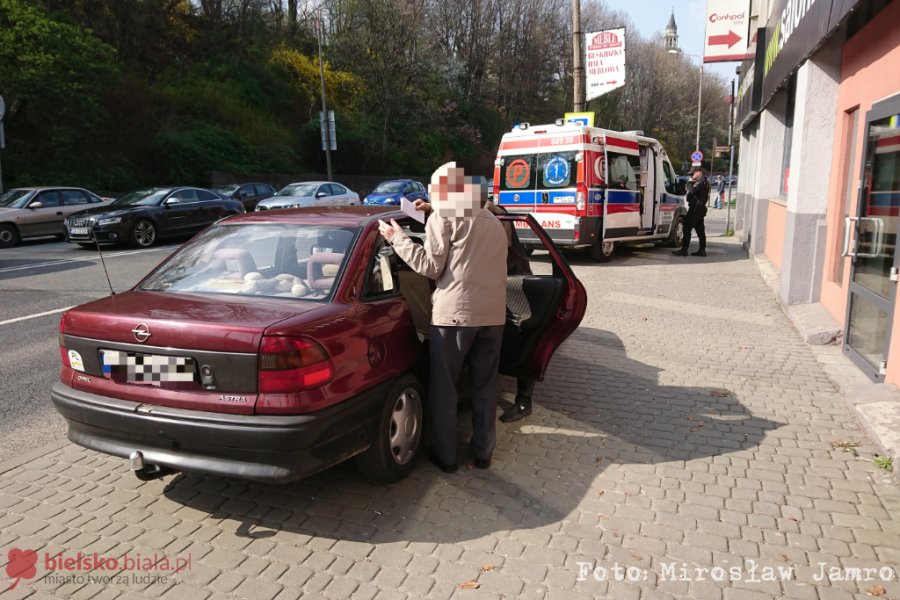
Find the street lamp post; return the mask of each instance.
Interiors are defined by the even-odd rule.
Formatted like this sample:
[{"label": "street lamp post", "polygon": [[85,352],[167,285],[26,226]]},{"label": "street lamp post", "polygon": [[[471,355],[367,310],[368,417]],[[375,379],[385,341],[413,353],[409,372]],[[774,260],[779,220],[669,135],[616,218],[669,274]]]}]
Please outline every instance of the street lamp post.
[{"label": "street lamp post", "polygon": [[703,57],[692,53],[683,53],[683,51],[679,49],[670,49],[669,53],[678,55],[685,54],[699,59],[700,63],[699,68],[698,98],[697,119],[696,129],[695,148],[696,152],[700,150],[700,130],[701,120],[702,98],[703,68]]}]

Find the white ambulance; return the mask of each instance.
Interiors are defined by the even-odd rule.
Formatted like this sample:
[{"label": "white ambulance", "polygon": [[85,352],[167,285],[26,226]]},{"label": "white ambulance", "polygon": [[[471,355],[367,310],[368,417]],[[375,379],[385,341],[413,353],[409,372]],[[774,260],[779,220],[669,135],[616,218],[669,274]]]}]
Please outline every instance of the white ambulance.
[{"label": "white ambulance", "polygon": [[[589,248],[593,260],[604,262],[611,257],[617,244],[656,241],[680,246],[683,235],[683,224],[686,211],[683,184],[677,182],[675,173],[663,147],[658,141],[635,132],[617,132],[560,121],[555,124],[534,126],[524,123],[503,136],[495,163],[494,176],[494,196],[497,203],[511,213],[531,213],[559,247]],[[522,230],[520,238],[528,244],[528,231]]]}]

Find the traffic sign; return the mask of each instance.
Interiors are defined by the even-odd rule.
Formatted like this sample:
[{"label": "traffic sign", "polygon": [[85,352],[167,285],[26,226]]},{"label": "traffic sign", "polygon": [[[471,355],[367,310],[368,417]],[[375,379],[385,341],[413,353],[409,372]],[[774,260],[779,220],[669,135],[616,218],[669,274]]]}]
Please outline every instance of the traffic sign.
[{"label": "traffic sign", "polygon": [[739,61],[755,57],[749,47],[750,0],[707,0],[707,8],[704,51],[704,62],[718,62]]},{"label": "traffic sign", "polygon": [[697,150],[691,154],[691,158],[692,162],[697,163],[698,163],[702,162],[703,158],[703,154],[701,151]]}]

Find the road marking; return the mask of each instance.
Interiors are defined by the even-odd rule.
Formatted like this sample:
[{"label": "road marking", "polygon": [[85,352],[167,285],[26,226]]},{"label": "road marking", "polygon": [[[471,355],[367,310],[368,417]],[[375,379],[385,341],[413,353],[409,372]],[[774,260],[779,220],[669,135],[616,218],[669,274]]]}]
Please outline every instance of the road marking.
[{"label": "road marking", "polygon": [[59,313],[64,312],[74,307],[72,306],[63,308],[34,314],[2,321],[0,321],[0,326],[14,323],[40,317]]},{"label": "road marking", "polygon": [[[95,257],[83,257],[67,259],[63,259],[37,263],[0,268],[0,273],[12,272],[70,263],[83,262],[94,262],[99,260],[99,255]],[[168,249],[164,247],[162,248],[157,248],[118,252],[107,254],[103,254],[104,258],[112,258],[150,252],[154,252]]]}]

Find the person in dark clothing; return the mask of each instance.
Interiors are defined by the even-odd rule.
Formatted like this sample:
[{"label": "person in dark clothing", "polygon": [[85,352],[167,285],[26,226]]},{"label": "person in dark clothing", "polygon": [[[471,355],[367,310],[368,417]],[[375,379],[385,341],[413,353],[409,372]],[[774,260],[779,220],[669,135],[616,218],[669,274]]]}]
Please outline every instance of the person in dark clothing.
[{"label": "person in dark clothing", "polygon": [[707,205],[709,198],[710,186],[700,167],[696,167],[692,172],[692,177],[688,184],[686,199],[688,203],[688,211],[684,221],[684,234],[681,249],[672,252],[679,256],[687,256],[691,240],[691,230],[696,231],[699,242],[699,250],[690,254],[694,256],[706,256],[705,248],[706,244],[705,226],[704,221],[707,211]]}]

